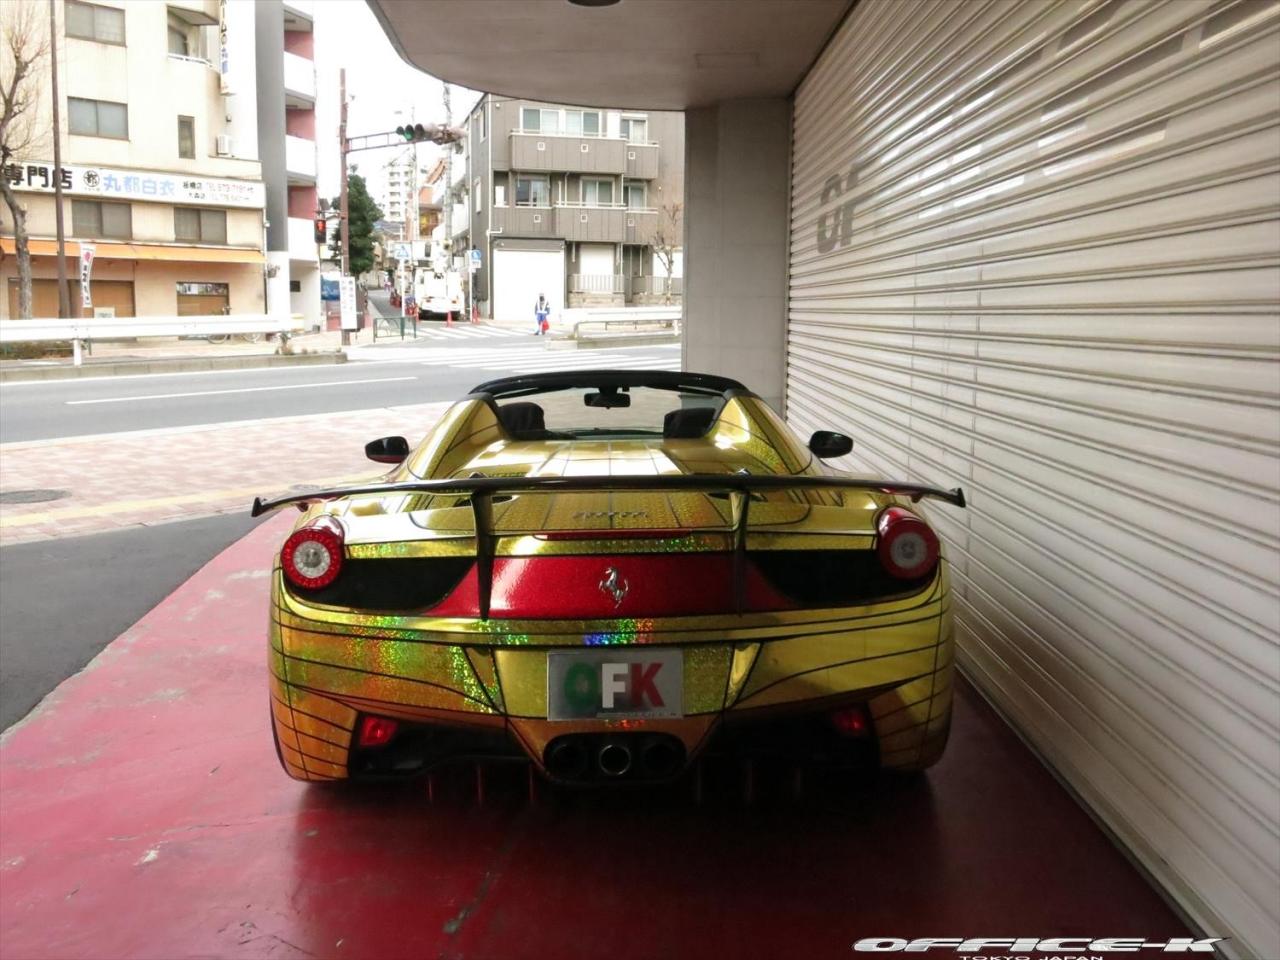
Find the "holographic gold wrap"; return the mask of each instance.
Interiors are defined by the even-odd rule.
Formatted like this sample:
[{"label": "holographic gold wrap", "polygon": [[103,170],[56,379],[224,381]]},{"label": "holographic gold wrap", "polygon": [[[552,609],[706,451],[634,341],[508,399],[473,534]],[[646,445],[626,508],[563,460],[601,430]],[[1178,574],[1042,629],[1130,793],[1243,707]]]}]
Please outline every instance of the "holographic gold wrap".
[{"label": "holographic gold wrap", "polygon": [[[929,583],[913,594],[876,602],[834,607],[642,619],[483,619],[415,614],[374,614],[305,602],[285,588],[278,561],[274,572],[269,636],[273,717],[283,765],[290,775],[305,780],[345,778],[355,723],[363,711],[405,720],[505,728],[538,766],[546,743],[561,734],[616,729],[657,731],[678,736],[693,760],[721,721],[732,715],[811,712],[831,703],[865,702],[870,710],[883,766],[922,769],[940,758],[950,723],[954,645],[946,557]],[[390,479],[501,476],[664,474],[750,471],[786,475],[819,474],[810,456],[762,402],[748,395],[729,398],[708,436],[694,440],[515,441],[506,437],[488,405],[475,400],[459,402]],[[609,492],[596,493],[523,494],[493,504],[497,556],[725,551],[731,548],[732,503],[701,492]],[[659,645],[681,650],[683,659],[683,717],[558,722],[547,718],[547,651],[607,645]],[[346,530],[346,555],[351,558],[473,556],[477,552],[472,514],[455,495],[357,496],[312,507],[298,525],[326,512],[339,518]],[[750,505],[746,550],[869,549],[875,542],[874,518],[895,497],[870,492],[796,489],[762,495]],[[609,530],[675,530],[668,539],[609,539]],[[540,536],[550,529],[598,532],[590,540],[549,540]]]}]

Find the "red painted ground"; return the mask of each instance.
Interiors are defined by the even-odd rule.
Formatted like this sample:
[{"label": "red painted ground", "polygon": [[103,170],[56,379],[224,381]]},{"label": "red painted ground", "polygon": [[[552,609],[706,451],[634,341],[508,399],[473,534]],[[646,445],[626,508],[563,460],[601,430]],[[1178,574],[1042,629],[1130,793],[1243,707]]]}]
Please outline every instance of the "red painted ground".
[{"label": "red painted ground", "polygon": [[264,654],[267,567],[289,519],[279,517],[222,554],[58,690],[0,745],[0,955],[6,960],[54,957],[482,958],[847,957],[860,936],[1188,936],[1186,929],[968,687],[961,687],[950,753],[924,781],[862,787],[796,804],[783,800],[748,807],[725,797],[695,807],[685,795],[547,796],[529,805],[520,780],[489,782],[485,806],[476,808],[463,780],[442,784],[435,804],[427,804],[422,783],[374,790],[312,788],[287,780],[277,767],[268,730]]}]

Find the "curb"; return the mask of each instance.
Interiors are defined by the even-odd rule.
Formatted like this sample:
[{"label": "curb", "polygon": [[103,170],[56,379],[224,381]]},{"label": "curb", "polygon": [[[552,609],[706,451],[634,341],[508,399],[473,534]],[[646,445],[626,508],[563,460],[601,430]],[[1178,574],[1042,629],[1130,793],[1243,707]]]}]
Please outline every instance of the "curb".
[{"label": "curb", "polygon": [[340,352],[293,355],[256,355],[221,357],[162,358],[147,360],[130,360],[90,362],[80,367],[61,365],[0,367],[0,382],[40,381],[123,375],[139,375],[182,372],[232,370],[303,365],[331,365],[347,362],[347,354]]}]

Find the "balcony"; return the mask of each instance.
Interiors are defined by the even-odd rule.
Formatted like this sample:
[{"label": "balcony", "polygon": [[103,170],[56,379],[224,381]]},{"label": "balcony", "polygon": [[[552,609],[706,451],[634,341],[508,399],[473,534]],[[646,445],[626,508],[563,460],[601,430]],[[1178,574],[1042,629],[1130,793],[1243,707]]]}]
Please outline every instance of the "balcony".
[{"label": "balcony", "polygon": [[628,171],[627,142],[621,138],[525,132],[517,130],[510,133],[510,169],[533,172],[568,172],[575,173],[624,174]]},{"label": "balcony", "polygon": [[626,167],[625,174],[627,178],[639,180],[651,180],[657,178],[659,171],[659,145],[655,143],[639,143],[627,142],[626,147]]},{"label": "balcony", "polygon": [[309,184],[315,182],[317,173],[316,146],[315,141],[293,136],[285,136],[285,166],[289,184]]},{"label": "balcony", "polygon": [[650,244],[658,225],[658,211],[650,208],[629,208],[622,205],[590,205],[574,203],[565,203],[552,206],[533,206],[495,207],[493,211],[493,228],[502,230],[507,236],[538,238],[543,237],[585,242],[604,242],[634,244]]},{"label": "balcony", "polygon": [[314,241],[314,225],[312,220],[303,218],[289,217],[287,225],[288,231],[287,235],[289,258],[294,261],[304,261],[314,263],[318,261],[317,246]]},{"label": "balcony", "polygon": [[284,84],[287,106],[302,107],[314,104],[316,97],[315,69],[313,61],[285,51],[282,55],[283,59]]},{"label": "balcony", "polygon": [[493,229],[498,230],[511,237],[537,238],[552,238],[558,236],[555,227],[555,219],[552,207],[526,206],[494,207],[493,212]]}]

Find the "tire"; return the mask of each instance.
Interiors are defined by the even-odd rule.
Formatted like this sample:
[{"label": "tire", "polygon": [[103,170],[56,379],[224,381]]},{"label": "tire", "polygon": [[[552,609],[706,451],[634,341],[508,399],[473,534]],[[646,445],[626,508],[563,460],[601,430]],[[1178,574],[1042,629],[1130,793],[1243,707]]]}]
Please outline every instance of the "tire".
[{"label": "tire", "polygon": [[222,344],[227,343],[230,339],[230,334],[213,334],[205,336],[208,343],[215,344]]},{"label": "tire", "polygon": [[241,334],[242,339],[247,342],[254,343],[260,342],[263,338],[264,334],[260,332],[255,332],[251,333],[247,333]]}]

